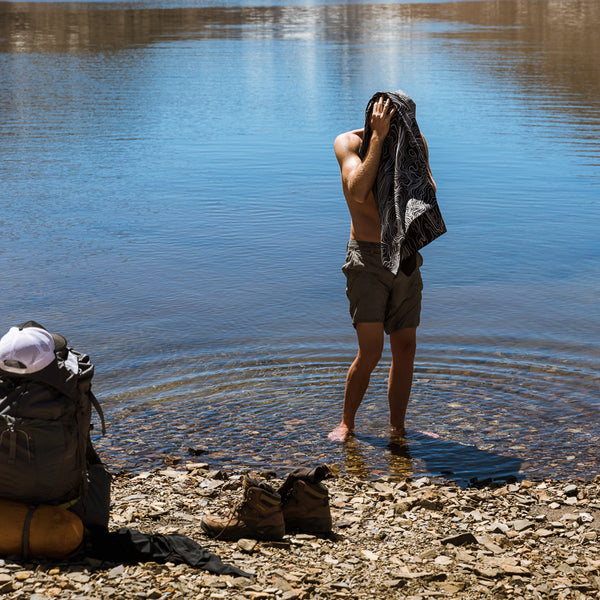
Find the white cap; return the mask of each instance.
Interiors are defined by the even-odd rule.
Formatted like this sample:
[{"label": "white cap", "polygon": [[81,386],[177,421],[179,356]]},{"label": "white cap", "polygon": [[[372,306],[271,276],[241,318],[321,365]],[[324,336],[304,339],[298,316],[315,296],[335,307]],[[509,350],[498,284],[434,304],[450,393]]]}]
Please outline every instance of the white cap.
[{"label": "white cap", "polygon": [[50,364],[55,358],[55,343],[52,334],[42,328],[34,327],[11,327],[7,333],[0,340],[0,369],[6,372],[20,374],[26,374],[38,372]]}]

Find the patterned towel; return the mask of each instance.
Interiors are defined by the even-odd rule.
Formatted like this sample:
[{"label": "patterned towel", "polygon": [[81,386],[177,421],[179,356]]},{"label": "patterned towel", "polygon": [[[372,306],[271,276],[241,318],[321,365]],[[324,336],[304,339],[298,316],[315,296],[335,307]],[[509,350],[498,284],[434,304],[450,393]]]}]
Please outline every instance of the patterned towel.
[{"label": "patterned towel", "polygon": [[372,132],[369,124],[371,111],[376,100],[382,95],[390,100],[396,108],[383,146],[381,159],[373,191],[381,222],[382,264],[396,275],[400,269],[410,275],[416,264],[416,252],[447,231],[437,203],[434,185],[429,175],[427,153],[416,119],[414,101],[401,90],[393,92],[378,92],[372,97],[367,105],[363,140],[359,152],[362,159],[366,156]]}]

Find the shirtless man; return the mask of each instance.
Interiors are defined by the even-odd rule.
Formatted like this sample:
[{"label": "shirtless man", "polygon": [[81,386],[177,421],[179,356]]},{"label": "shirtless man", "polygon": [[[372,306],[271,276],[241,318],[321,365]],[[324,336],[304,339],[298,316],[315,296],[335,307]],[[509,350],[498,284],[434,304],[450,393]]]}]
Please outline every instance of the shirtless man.
[{"label": "shirtless man", "polygon": [[342,186],[351,217],[351,230],[346,263],[343,268],[347,278],[347,293],[350,303],[350,310],[358,340],[358,352],[347,374],[341,423],[328,436],[330,440],[344,442],[353,432],[356,414],[369,384],[371,374],[381,358],[384,340],[384,332],[389,334],[392,359],[388,382],[389,424],[391,435],[405,436],[405,414],[411,390],[416,342],[416,331],[420,318],[422,282],[419,269],[423,258],[418,254],[416,267],[409,277],[401,271],[395,276],[381,264],[381,224],[372,189],[376,178],[383,146],[395,109],[387,98],[381,97],[374,103],[370,118],[372,135],[364,161],[359,156],[364,130],[360,129],[339,135],[335,140],[334,149],[341,171]]}]

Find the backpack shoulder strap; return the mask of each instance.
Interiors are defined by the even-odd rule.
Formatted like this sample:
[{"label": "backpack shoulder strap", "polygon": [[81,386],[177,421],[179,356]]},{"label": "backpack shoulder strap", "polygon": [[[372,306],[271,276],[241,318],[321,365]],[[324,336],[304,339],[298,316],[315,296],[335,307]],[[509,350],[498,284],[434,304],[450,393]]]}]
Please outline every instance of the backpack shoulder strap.
[{"label": "backpack shoulder strap", "polygon": [[88,392],[90,400],[96,411],[100,419],[101,423],[101,430],[103,435],[107,434],[106,433],[106,429],[105,420],[104,416],[103,411],[99,402],[92,391],[91,392],[91,388]]}]

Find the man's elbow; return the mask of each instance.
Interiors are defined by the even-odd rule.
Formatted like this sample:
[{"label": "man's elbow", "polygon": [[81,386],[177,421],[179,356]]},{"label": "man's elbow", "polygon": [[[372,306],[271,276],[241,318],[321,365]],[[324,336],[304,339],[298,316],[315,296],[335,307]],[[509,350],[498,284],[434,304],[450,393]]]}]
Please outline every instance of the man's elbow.
[{"label": "man's elbow", "polygon": [[347,195],[349,199],[353,202],[361,204],[366,202],[368,198],[369,194],[369,190],[364,190],[360,185],[349,182],[347,189]]}]

